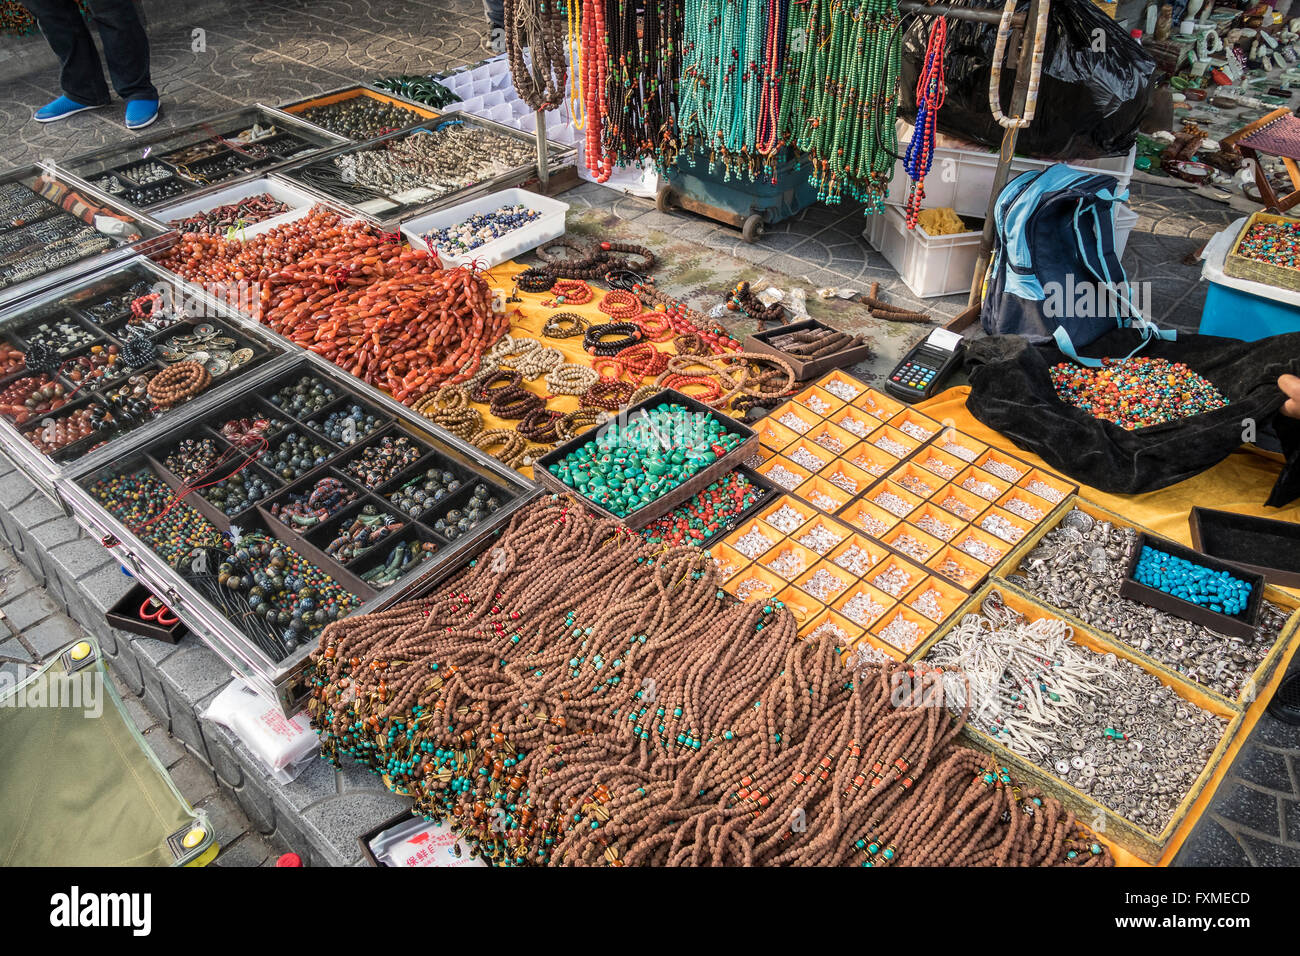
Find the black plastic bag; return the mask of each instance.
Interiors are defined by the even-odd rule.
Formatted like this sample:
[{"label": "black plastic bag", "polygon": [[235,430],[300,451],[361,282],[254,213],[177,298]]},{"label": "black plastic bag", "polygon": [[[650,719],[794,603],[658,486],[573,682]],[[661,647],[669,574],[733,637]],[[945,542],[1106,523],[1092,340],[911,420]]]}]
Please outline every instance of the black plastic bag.
[{"label": "black plastic bag", "polygon": [[[1125,154],[1132,147],[1153,92],[1156,63],[1116,22],[1087,0],[1052,0],[1036,111],[1032,124],[1018,133],[1017,152],[1045,159],[1088,159]],[[992,25],[949,19],[946,65],[947,94],[936,120],[940,131],[996,149],[1001,145],[1003,130],[992,118],[987,91],[998,28]],[[910,123],[916,116],[915,89],[924,61],[930,18],[919,18],[903,33],[900,114]],[[1005,61],[1001,76],[1002,110],[1010,111],[1016,71]],[[1000,11],[1004,4],[998,0],[972,0],[970,6]],[[1017,54],[1009,47],[1019,42],[1017,33],[1008,45],[1008,61]],[[1017,12],[1026,13],[1030,4],[1022,0]]]},{"label": "black plastic bag", "polygon": [[[1050,367],[1069,360],[1053,343],[1033,344],[1021,336],[995,336],[971,342],[966,354],[971,387],[967,407],[979,421],[1007,436],[1020,447],[1032,451],[1061,473],[1108,493],[1139,494],[1172,485],[1212,467],[1240,447],[1251,425],[1259,432],[1272,423],[1281,441],[1287,462],[1266,504],[1279,508],[1300,497],[1300,423],[1278,414],[1285,398],[1276,382],[1283,373],[1300,374],[1300,332],[1247,341],[1182,333],[1175,341],[1151,340],[1136,354],[1183,363],[1214,384],[1229,401],[1226,408],[1134,431],[1096,418],[1058,398],[1049,376]],[[1125,357],[1141,342],[1141,333],[1132,329],[1115,329],[1078,352],[1090,358]]]}]

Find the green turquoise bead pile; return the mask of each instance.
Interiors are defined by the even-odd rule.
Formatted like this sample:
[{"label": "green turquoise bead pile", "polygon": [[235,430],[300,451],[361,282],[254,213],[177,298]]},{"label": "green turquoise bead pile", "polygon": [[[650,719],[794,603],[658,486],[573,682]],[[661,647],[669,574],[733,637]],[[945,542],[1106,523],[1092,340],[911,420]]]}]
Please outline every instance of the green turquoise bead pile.
[{"label": "green turquoise bead pile", "polygon": [[694,412],[682,405],[666,403],[634,414],[625,424],[615,421],[603,427],[598,435],[548,467],[548,471],[566,485],[617,517],[624,517],[642,509],[714,463],[744,442],[742,436],[729,432],[717,418],[705,412]]},{"label": "green turquoise bead pile", "polygon": [[1171,555],[1145,545],[1134,570],[1134,579],[1139,583],[1216,612],[1234,616],[1242,613],[1247,608],[1253,587],[1250,583],[1234,577],[1225,571],[1217,571]]}]

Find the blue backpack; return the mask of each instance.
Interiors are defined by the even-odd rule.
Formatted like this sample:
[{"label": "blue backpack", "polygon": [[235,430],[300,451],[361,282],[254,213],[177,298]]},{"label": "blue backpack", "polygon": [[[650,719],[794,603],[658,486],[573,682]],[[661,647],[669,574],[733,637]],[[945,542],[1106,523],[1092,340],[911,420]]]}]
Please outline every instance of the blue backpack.
[{"label": "blue backpack", "polygon": [[1127,198],[1114,176],[1077,170],[1060,163],[1046,169],[1022,173],[1006,185],[995,206],[995,243],[983,290],[981,325],[990,334],[1016,334],[1037,342],[1052,338],[1066,355],[1083,365],[1096,366],[1099,360],[1079,357],[1077,351],[1116,327],[1131,326],[1143,330],[1142,345],[1154,337],[1173,340],[1175,332],[1161,330],[1141,315],[1115,248],[1113,205]]}]

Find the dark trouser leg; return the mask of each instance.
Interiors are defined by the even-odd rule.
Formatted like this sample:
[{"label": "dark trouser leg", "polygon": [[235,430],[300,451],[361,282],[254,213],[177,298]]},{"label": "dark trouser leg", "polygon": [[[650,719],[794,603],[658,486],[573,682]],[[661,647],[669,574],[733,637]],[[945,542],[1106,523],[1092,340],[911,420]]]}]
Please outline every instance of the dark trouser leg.
[{"label": "dark trouser leg", "polygon": [[485,16],[490,27],[499,28],[503,26],[504,20],[504,0],[483,0]]},{"label": "dark trouser leg", "polygon": [[83,105],[105,105],[111,100],[98,55],[84,20],[74,0],[23,0],[23,4],[35,17],[42,32],[61,64],[60,84],[64,95]]},{"label": "dark trouser leg", "polygon": [[155,100],[160,97],[150,78],[150,62],[148,38],[135,0],[90,0],[91,18],[97,26],[113,87],[123,100]]}]

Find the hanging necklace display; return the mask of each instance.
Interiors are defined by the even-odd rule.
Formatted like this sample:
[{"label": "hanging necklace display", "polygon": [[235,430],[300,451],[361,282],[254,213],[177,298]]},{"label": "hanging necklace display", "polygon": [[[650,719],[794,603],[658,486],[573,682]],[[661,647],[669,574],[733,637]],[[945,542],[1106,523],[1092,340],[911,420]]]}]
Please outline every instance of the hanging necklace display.
[{"label": "hanging necklace display", "polygon": [[[743,172],[752,180],[761,167],[771,176],[770,158],[780,144],[777,128],[780,114],[779,76],[771,72],[778,67],[785,27],[781,12],[784,0],[691,0],[684,19],[681,90],[677,101],[683,140],[690,148],[692,158],[703,153],[710,163],[724,166],[724,181]],[[765,135],[760,149],[760,125]]]},{"label": "hanging necklace display", "polygon": [[603,147],[619,165],[630,165],[650,158],[664,170],[676,162],[679,139],[675,112],[679,69],[683,0],[605,0],[609,68],[604,91],[606,114]]},{"label": "hanging necklace display", "polygon": [[895,122],[900,55],[894,40],[900,19],[896,0],[811,0],[791,6],[786,35],[802,37],[802,42],[790,45],[782,104],[782,126],[789,141],[807,156],[819,202],[838,203],[843,197],[864,202],[866,215],[883,212],[883,202],[894,167],[897,141]]},{"label": "hanging necklace display", "polygon": [[606,152],[602,141],[606,114],[605,90],[607,79],[608,35],[605,22],[605,0],[582,0],[581,28],[582,32],[580,75],[586,116],[585,166],[597,182],[606,182],[612,174],[613,164],[611,155]]},{"label": "hanging necklace display", "polygon": [[908,229],[915,229],[922,202],[925,196],[924,179],[932,166],[936,137],[937,114],[944,101],[946,90],[944,59],[947,36],[947,22],[943,16],[938,16],[931,25],[923,67],[918,78],[916,93],[917,113],[915,126],[903,160],[905,169],[912,183],[905,206],[906,225]]},{"label": "hanging necklace display", "polygon": [[[514,86],[521,99],[535,112],[556,109],[564,100],[568,78],[562,33],[564,22],[558,0],[504,0],[503,14],[507,58]],[[526,62],[523,51],[526,46],[530,52]]]}]

